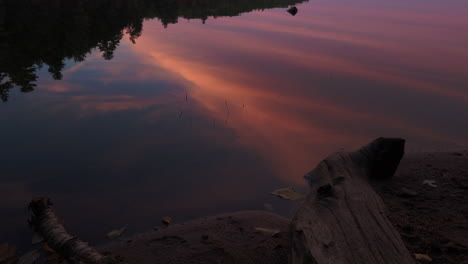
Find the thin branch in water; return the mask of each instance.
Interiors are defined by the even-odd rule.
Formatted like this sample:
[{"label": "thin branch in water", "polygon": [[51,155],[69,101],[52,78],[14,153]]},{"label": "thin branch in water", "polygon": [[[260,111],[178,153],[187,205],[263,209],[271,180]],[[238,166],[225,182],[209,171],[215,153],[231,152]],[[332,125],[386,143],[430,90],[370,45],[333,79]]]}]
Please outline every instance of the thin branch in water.
[{"label": "thin branch in water", "polygon": [[230,112],[228,105],[227,100],[225,100],[225,105],[228,115]]}]

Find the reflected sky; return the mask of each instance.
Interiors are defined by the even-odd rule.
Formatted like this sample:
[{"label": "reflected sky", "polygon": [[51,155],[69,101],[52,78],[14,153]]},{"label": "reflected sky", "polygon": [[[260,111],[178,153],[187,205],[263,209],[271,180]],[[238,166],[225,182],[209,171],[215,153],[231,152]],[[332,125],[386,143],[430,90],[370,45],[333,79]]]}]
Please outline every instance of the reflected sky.
[{"label": "reflected sky", "polygon": [[62,73],[62,80],[53,80],[45,68],[39,71],[36,91],[22,94],[12,89],[9,101],[0,105],[2,175],[0,179],[0,191],[9,199],[1,199],[0,210],[6,212],[0,231],[6,239],[24,245],[30,240],[23,209],[33,195],[51,195],[69,228],[86,240],[102,244],[105,233],[116,227],[127,225],[136,232],[156,226],[161,216],[170,215],[180,221],[209,214],[246,209],[261,209],[264,203],[272,203],[284,214],[292,213],[287,205],[267,194],[274,189],[289,186],[302,187],[303,175],[327,154],[341,149],[352,150],[379,136],[406,137],[409,151],[461,149],[467,147],[468,79],[468,22],[466,1],[318,1],[298,4],[299,12],[294,18],[282,8],[245,13],[240,16],[210,18],[206,21],[181,19],[165,28],[158,20],[145,20],[142,34],[134,44],[125,36],[110,60],[103,60],[101,52],[95,51],[80,63],[69,61]]}]

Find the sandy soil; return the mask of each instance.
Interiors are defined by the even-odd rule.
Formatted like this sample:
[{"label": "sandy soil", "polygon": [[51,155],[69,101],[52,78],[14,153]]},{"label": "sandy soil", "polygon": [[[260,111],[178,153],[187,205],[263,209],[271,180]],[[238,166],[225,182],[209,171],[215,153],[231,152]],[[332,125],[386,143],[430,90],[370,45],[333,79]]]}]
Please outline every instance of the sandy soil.
[{"label": "sandy soil", "polygon": [[[461,152],[414,154],[406,154],[396,174],[391,181],[374,186],[388,207],[388,217],[400,233],[410,252],[427,254],[433,259],[432,264],[468,264],[468,152]],[[433,180],[434,187],[422,183],[426,180]]]},{"label": "sandy soil", "polygon": [[[111,254],[128,263],[136,264],[171,263],[171,264],[188,263],[264,263],[274,264],[287,263],[287,256],[289,249],[289,237],[288,233],[289,219],[265,211],[244,211],[205,218],[192,221],[185,224],[177,224],[162,230],[153,231],[133,237],[122,244],[113,246],[103,252]],[[256,227],[275,231],[271,233],[256,231]]]},{"label": "sandy soil", "polygon": [[[382,197],[388,208],[387,214],[390,220],[399,231],[410,252],[426,254],[431,257],[434,264],[468,264],[468,152],[406,154],[395,176],[388,182],[373,183],[376,190]],[[162,230],[153,231],[128,239],[120,244],[108,246],[105,252],[114,255],[130,264],[153,263],[286,263],[289,250],[288,219],[265,211],[246,211],[199,219],[184,224],[174,225]],[[281,231],[274,236],[256,231],[257,227]],[[426,180],[433,181],[432,184],[422,184]]]}]

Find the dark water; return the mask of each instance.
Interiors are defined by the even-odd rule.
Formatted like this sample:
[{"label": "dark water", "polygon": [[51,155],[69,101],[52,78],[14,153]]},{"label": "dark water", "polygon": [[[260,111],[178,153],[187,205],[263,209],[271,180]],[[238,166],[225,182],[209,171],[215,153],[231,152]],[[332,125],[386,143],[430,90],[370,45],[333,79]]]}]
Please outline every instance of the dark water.
[{"label": "dark water", "polygon": [[[303,187],[302,175],[329,153],[342,149],[352,150],[379,136],[395,136],[407,138],[409,151],[442,150],[466,148],[468,144],[468,16],[468,3],[460,0],[441,1],[319,0],[304,2],[289,0],[210,1],[158,0],[34,1],[0,0],[0,94],[5,103],[0,103],[0,242],[9,242],[26,249],[32,235],[26,224],[26,205],[33,196],[46,195],[52,198],[67,227],[82,238],[96,244],[104,242],[106,232],[127,224],[131,232],[139,232],[156,226],[162,216],[170,215],[178,222],[205,215],[245,209],[262,209],[265,203],[271,203],[283,214],[291,214],[290,204],[267,194],[275,189],[287,186]],[[285,9],[295,4],[300,11],[292,17]]]}]

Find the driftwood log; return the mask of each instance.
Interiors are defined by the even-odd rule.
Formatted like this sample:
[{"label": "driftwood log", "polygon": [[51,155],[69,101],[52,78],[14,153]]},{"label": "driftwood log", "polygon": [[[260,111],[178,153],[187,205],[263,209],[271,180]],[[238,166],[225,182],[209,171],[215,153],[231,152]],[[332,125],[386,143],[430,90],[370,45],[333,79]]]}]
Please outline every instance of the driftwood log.
[{"label": "driftwood log", "polygon": [[389,179],[394,174],[404,153],[405,140],[392,138],[379,138],[368,145],[355,152],[345,153],[335,153],[319,163],[317,167],[304,177],[309,181],[311,189],[305,201],[296,214],[291,224],[292,246],[291,263],[298,264],[308,263],[329,264],[414,264],[414,260],[406,248],[399,234],[386,217],[383,202],[369,184],[369,180]]},{"label": "driftwood log", "polygon": [[42,237],[49,247],[59,254],[63,258],[72,264],[113,264],[118,262],[113,258],[108,256],[104,256],[84,242],[74,236],[70,235],[59,221],[52,207],[52,204],[49,198],[43,197],[39,198],[34,198],[29,205],[31,216],[29,222],[34,231],[41,237]]}]

